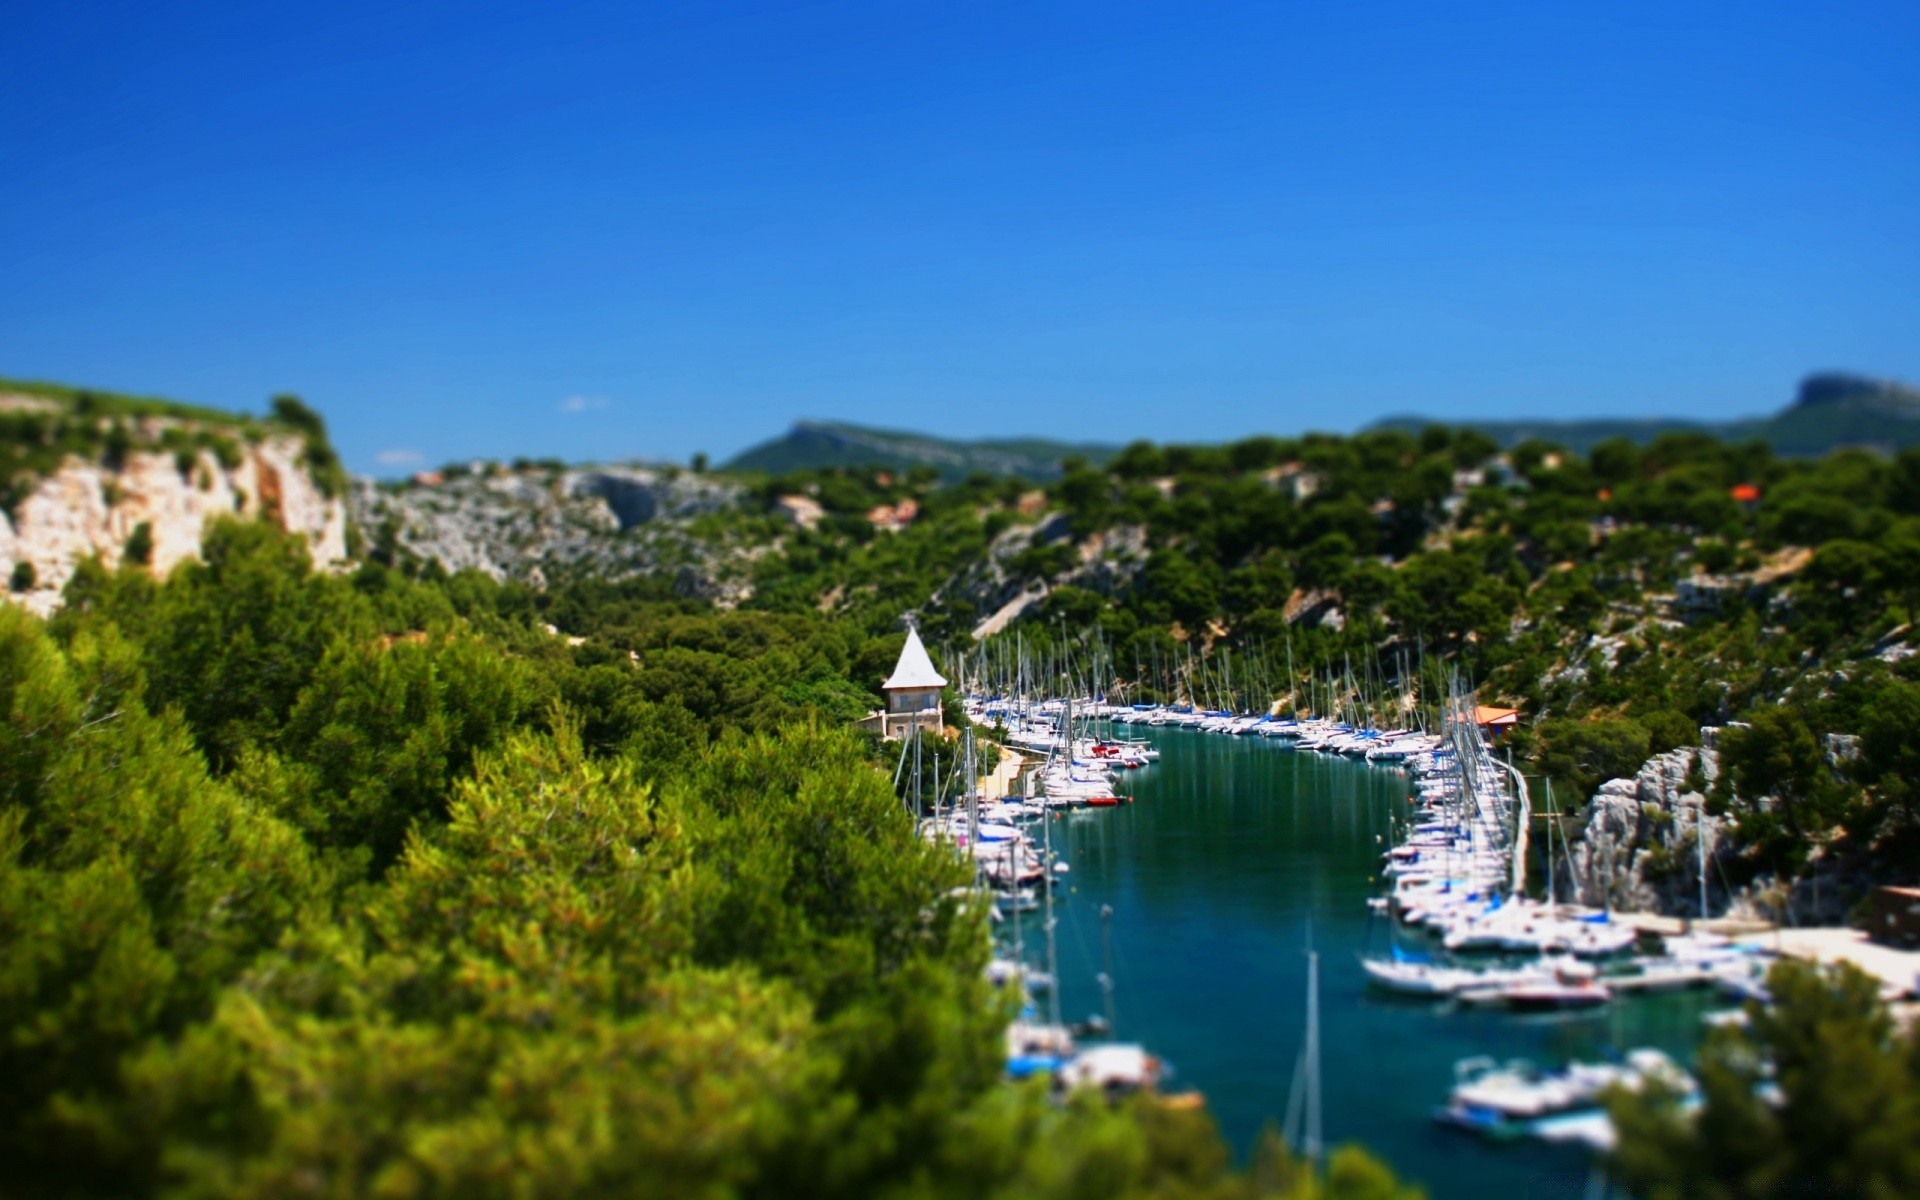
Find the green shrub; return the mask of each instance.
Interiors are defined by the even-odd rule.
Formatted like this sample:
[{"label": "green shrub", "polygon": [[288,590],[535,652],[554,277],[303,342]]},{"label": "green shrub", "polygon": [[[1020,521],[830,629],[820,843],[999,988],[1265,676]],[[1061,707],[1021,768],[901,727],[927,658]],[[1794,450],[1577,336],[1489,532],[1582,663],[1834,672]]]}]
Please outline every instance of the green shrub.
[{"label": "green shrub", "polygon": [[123,553],[126,561],[137,565],[146,566],[151,564],[154,545],[153,533],[151,523],[143,521],[137,524],[126,541]]},{"label": "green shrub", "polygon": [[1700,741],[1698,725],[1684,713],[1664,708],[1637,717],[1649,734],[1649,754],[1660,754],[1676,748],[1698,746]]}]

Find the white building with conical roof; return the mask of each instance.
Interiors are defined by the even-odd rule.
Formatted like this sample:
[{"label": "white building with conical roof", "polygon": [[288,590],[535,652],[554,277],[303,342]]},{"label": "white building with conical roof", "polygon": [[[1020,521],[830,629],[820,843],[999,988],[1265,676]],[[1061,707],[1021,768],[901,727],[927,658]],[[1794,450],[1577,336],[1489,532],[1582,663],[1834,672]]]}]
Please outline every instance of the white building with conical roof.
[{"label": "white building with conical roof", "polygon": [[909,627],[907,639],[892,674],[882,685],[887,707],[870,715],[861,722],[862,727],[880,733],[889,740],[902,737],[915,726],[938,732],[944,725],[942,693],[948,682],[936,669],[915,628]]}]

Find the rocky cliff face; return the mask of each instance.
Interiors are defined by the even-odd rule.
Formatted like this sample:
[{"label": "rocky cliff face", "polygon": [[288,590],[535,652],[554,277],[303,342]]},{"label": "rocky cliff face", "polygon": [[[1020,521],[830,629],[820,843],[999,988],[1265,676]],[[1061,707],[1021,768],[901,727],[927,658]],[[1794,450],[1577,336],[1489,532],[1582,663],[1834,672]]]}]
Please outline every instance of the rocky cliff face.
[{"label": "rocky cliff face", "polygon": [[[1585,829],[1558,849],[1556,889],[1560,899],[1675,916],[1698,916],[1701,912],[1702,840],[1704,836],[1707,915],[1807,924],[1845,923],[1850,906],[1873,884],[1874,870],[1856,856],[1836,856],[1816,847],[1807,868],[1787,885],[1765,870],[1748,883],[1729,889],[1729,878],[1747,874],[1735,869],[1731,818],[1706,814],[1704,793],[1719,778],[1718,728],[1702,728],[1702,746],[1679,749],[1650,758],[1632,778],[1604,782],[1587,808]],[[1829,734],[1825,747],[1830,761],[1840,768],[1854,755],[1856,738]],[[1741,802],[1764,808],[1774,801],[1764,795]]]},{"label": "rocky cliff face", "polygon": [[731,544],[723,537],[697,537],[688,526],[699,517],[735,509],[746,496],[740,486],[693,473],[638,467],[601,467],[560,470],[539,467],[510,469],[492,464],[479,464],[464,474],[397,485],[357,480],[351,494],[352,516],[374,546],[435,562],[449,571],[476,569],[495,578],[541,582],[560,571],[616,578],[669,571],[682,593],[734,605],[752,594],[747,572],[753,558],[766,548]]},{"label": "rocky cliff face", "polygon": [[[197,556],[207,524],[216,517],[233,515],[269,521],[306,538],[316,565],[334,564],[347,558],[346,507],[341,499],[325,497],[303,465],[305,446],[301,438],[289,435],[236,443],[239,462],[229,466],[208,449],[191,456],[131,449],[115,467],[71,455],[6,514],[0,514],[0,579],[16,580],[18,563],[30,565],[32,584],[10,592],[13,599],[43,616],[59,606],[61,591],[82,559],[95,555],[111,568],[120,565],[133,534],[144,523],[150,534],[149,568],[162,577],[182,560]],[[146,441],[156,441],[162,422],[150,422]]]},{"label": "rocky cliff face", "polygon": [[1677,749],[1648,760],[1633,778],[1604,782],[1588,807],[1586,829],[1565,847],[1556,847],[1556,886],[1560,898],[1600,906],[1683,915],[1700,915],[1701,839],[1704,833],[1710,915],[1719,915],[1729,902],[1715,867],[1715,856],[1723,850],[1724,820],[1705,813],[1705,791],[1720,773],[1714,730],[1704,730],[1702,747]]}]

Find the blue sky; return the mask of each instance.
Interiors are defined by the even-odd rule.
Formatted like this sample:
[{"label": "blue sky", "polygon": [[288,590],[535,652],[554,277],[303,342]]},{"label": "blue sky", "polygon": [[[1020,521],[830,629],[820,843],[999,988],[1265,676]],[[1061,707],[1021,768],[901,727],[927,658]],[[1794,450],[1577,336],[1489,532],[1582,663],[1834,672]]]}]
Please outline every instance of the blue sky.
[{"label": "blue sky", "polygon": [[326,6],[10,3],[0,15],[10,68],[0,79],[0,374],[72,381],[257,411],[272,391],[296,391],[326,412],[352,467],[378,472],[469,456],[724,457],[806,415],[969,436],[1190,440],[1354,427],[1381,415],[1752,414],[1778,408],[1807,370],[1836,367],[1920,379],[1920,6],[1905,4],[1303,4],[679,4],[398,6],[347,1]]}]

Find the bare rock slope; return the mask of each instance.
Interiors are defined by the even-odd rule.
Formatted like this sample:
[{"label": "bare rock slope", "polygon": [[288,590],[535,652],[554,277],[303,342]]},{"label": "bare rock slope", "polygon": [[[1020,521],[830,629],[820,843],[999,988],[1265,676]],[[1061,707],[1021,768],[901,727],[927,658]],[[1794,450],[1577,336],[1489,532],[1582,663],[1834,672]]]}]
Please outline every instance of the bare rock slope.
[{"label": "bare rock slope", "polygon": [[690,527],[697,518],[738,508],[746,493],[738,485],[685,471],[646,467],[518,468],[482,463],[462,472],[396,485],[357,479],[351,494],[353,519],[374,545],[435,563],[449,571],[476,569],[494,578],[541,582],[560,572],[613,578],[668,572],[682,592],[732,605],[751,593],[747,570],[756,550]]}]

